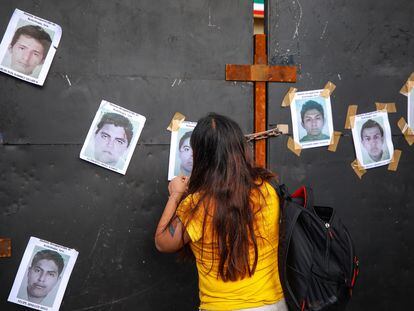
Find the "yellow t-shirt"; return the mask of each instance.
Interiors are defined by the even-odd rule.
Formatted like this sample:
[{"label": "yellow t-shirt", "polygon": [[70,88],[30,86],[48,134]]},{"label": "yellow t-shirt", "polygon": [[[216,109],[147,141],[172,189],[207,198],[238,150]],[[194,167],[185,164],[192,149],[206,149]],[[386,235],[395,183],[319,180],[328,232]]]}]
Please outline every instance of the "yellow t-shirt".
[{"label": "yellow t-shirt", "polygon": [[[255,213],[256,220],[255,232],[258,249],[258,260],[255,273],[251,276],[234,282],[230,281],[224,282],[218,275],[218,266],[219,260],[218,249],[212,233],[212,216],[210,211],[202,205],[187,224],[189,213],[200,197],[196,194],[188,196],[182,201],[177,210],[177,215],[186,226],[186,230],[191,240],[190,246],[195,256],[199,279],[200,309],[211,310],[231,310],[257,307],[275,303],[284,297],[279,278],[278,265],[278,252],[279,214],[280,210],[278,197],[273,187],[265,181],[259,188],[261,196],[257,190],[252,192],[251,197],[255,210],[260,208],[260,212]],[[250,264],[253,264],[254,254],[253,247],[250,249]],[[204,234],[203,236],[203,222],[205,218]]]}]

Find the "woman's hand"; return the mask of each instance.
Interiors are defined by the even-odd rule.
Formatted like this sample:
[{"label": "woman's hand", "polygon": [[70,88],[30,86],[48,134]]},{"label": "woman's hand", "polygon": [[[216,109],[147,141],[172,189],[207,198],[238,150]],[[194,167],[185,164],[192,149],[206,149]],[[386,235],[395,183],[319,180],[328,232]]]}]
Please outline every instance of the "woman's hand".
[{"label": "woman's hand", "polygon": [[187,190],[188,186],[189,178],[185,176],[177,176],[170,181],[168,188],[170,196],[177,200],[177,202],[180,201],[180,200],[183,195]]}]

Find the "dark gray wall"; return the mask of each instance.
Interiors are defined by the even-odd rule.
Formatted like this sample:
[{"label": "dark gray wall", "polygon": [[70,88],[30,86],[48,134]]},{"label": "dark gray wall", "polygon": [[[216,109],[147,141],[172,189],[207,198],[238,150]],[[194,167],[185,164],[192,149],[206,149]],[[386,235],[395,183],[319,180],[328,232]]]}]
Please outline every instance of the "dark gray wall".
[{"label": "dark gray wall", "polygon": [[[0,132],[4,134],[5,145],[0,146],[0,235],[12,238],[12,258],[0,260],[0,310],[23,310],[19,306],[6,301],[29,237],[34,236],[77,249],[79,256],[66,291],[61,310],[195,310],[198,305],[197,278],[194,265],[176,263],[176,256],[161,254],[155,250],[153,239],[155,228],[167,198],[167,177],[170,133],[166,129],[174,113],[178,110],[194,121],[211,111],[230,115],[240,123],[246,132],[251,132],[253,121],[252,106],[253,90],[249,84],[224,81],[226,63],[250,63],[252,59],[252,4],[235,1],[185,1],[73,0],[69,1],[43,0],[2,0],[0,6],[0,35],[4,32],[15,7],[58,24],[63,28],[63,36],[44,86],[38,87],[5,75],[0,74]],[[148,117],[147,121],[125,177],[79,159],[79,152],[102,98]]]},{"label": "dark gray wall", "polygon": [[[302,184],[313,186],[317,203],[335,206],[352,233],[361,264],[361,273],[348,310],[411,310],[411,296],[414,290],[413,251],[414,228],[410,223],[414,216],[414,204],[411,196],[414,192],[414,146],[409,147],[396,124],[401,115],[407,119],[407,98],[398,92],[414,68],[414,2],[409,0],[363,0],[332,1],[324,0],[309,1],[299,0],[292,1],[272,0],[271,4],[269,30],[269,57],[273,63],[293,63],[299,66],[298,81],[294,86],[300,91],[323,88],[327,81],[332,81],[337,87],[331,98],[333,114],[334,128],[343,132],[336,154],[329,152],[324,147],[304,150],[299,158],[286,148],[287,137],[270,140],[270,165],[292,189]],[[394,147],[403,151],[397,172],[389,172],[386,167],[371,169],[359,180],[349,165],[355,158],[352,136],[350,130],[344,130],[348,104],[357,104],[359,113],[374,111],[376,102],[396,102],[398,112],[389,115],[393,136]],[[269,124],[290,123],[290,109],[279,107],[289,85],[269,84]]]}]

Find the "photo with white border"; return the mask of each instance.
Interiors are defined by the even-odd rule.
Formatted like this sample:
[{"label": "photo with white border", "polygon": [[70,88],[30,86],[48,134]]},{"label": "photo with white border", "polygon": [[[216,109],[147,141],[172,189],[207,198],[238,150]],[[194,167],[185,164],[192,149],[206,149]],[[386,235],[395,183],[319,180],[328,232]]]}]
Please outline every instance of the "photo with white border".
[{"label": "photo with white border", "polygon": [[44,83],[61,38],[62,34],[62,30],[60,26],[56,24],[15,8],[0,45],[0,71],[25,81],[42,86]]},{"label": "photo with white border", "polygon": [[364,169],[368,169],[389,164],[391,162],[394,151],[392,140],[391,130],[388,118],[388,113],[385,111],[374,111],[372,112],[356,115],[352,132],[357,160]]},{"label": "photo with white border", "polygon": [[293,100],[290,106],[291,110],[293,137],[294,141],[303,149],[311,148],[330,145],[334,130],[333,125],[332,113],[330,97],[326,98],[320,95],[323,90],[311,90],[313,91],[296,92]]},{"label": "photo with white border", "polygon": [[196,122],[187,121],[183,121],[180,125],[179,130],[171,132],[171,137],[170,152],[169,161],[168,180],[170,180],[177,176],[190,176],[193,164],[193,159],[192,150],[190,144],[190,139],[192,132],[197,124]]},{"label": "photo with white border", "polygon": [[414,87],[412,87],[410,91],[408,93],[408,106],[407,110],[408,114],[407,118],[408,120],[408,125],[413,131],[414,129]]},{"label": "photo with white border", "polygon": [[87,161],[116,172],[125,175],[132,156],[145,123],[146,117],[104,100],[103,99],[94,118],[80,153],[80,158]]},{"label": "photo with white border", "polygon": [[78,255],[76,250],[31,236],[22,259],[8,299],[8,301],[34,309],[48,311],[58,311],[60,307],[67,285]]}]

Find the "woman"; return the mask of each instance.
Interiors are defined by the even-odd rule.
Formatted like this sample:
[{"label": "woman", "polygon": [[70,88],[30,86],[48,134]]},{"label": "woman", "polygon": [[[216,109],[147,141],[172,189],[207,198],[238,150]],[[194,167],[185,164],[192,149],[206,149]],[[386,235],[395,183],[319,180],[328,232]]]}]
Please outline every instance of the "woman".
[{"label": "woman", "polygon": [[195,257],[199,278],[200,310],[287,310],[279,278],[277,258],[279,221],[279,199],[268,181],[275,176],[267,170],[253,166],[250,149],[239,126],[229,118],[216,114],[211,114],[198,121],[191,137],[190,143],[193,150],[193,168],[191,177],[177,177],[170,182],[169,187],[170,196],[156,230],[155,241],[157,249],[163,252],[176,252],[188,243]]}]

